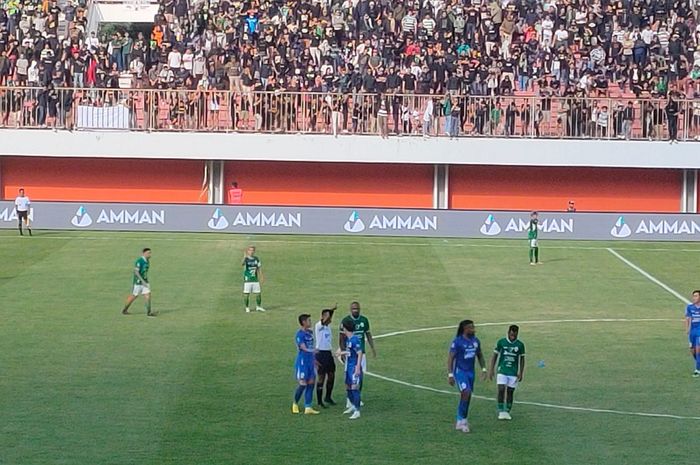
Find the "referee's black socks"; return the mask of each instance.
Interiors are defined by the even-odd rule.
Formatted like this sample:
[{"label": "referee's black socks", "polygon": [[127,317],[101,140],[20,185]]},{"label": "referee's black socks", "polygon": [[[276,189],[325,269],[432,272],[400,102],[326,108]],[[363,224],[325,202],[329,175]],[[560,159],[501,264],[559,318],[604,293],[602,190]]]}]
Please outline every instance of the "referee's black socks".
[{"label": "referee's black socks", "polygon": [[328,402],[332,402],[332,394],[334,385],[335,377],[335,372],[332,371],[326,374],[326,393],[325,400]]},{"label": "referee's black socks", "polygon": [[316,385],[316,389],[317,401],[319,406],[324,406],[323,399],[323,385],[321,382],[317,382]]},{"label": "referee's black socks", "polygon": [[19,231],[20,235],[23,235],[23,230],[21,222],[20,222],[18,226]]}]

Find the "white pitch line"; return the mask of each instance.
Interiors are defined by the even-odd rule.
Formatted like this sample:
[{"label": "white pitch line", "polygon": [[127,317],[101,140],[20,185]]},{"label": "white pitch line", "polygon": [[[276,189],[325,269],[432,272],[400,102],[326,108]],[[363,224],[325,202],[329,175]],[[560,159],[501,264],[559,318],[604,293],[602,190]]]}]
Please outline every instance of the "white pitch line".
[{"label": "white pitch line", "polygon": [[[566,319],[544,320],[512,321],[502,322],[496,322],[476,323],[476,327],[497,326],[515,324],[525,325],[530,324],[534,325],[541,324],[554,324],[577,323],[599,323],[622,322],[648,322],[671,321],[683,321],[678,319],[664,318],[598,318],[596,319]],[[442,330],[451,329],[457,329],[454,324],[449,326],[444,326],[423,328],[395,331],[374,336],[375,339],[413,333]]]},{"label": "white pitch line", "polygon": [[[668,414],[625,411],[606,409],[562,405],[529,401],[515,401],[516,404],[535,406],[552,409],[596,413],[602,413],[629,416],[676,419],[683,420],[700,420],[699,416],[684,416]],[[515,322],[519,324],[554,324],[577,323],[599,323],[622,322],[643,322],[680,321],[675,319],[665,318],[638,318],[634,319],[624,318],[602,318],[600,319],[568,319],[546,320],[535,320]],[[458,395],[456,391],[450,391],[412,383],[370,372],[365,372],[368,376],[401,385],[431,392],[452,395]],[[455,325],[443,326],[396,331],[373,336],[377,339],[412,333],[451,329],[454,329]],[[476,327],[508,325],[514,322],[488,322],[479,324]],[[484,396],[474,395],[473,397],[481,400],[496,401],[496,399]]]},{"label": "white pitch line", "polygon": [[627,265],[638,272],[643,276],[649,280],[656,284],[681,301],[687,305],[689,301],[684,296],[656,278],[611,248],[607,248],[608,252],[609,252],[620,260]]},{"label": "white pitch line", "polygon": [[[574,411],[596,413],[603,413],[627,416],[662,418],[685,420],[700,420],[700,416],[684,416],[668,414],[639,412],[594,408],[570,406],[528,401],[518,401],[513,402],[517,404],[534,406],[552,409]],[[378,379],[417,389],[438,393],[450,395],[458,395],[458,392],[439,389],[403,381],[370,372],[366,372],[367,375]],[[473,398],[490,401],[496,401],[495,398],[477,395],[473,395]]]},{"label": "white pitch line", "polygon": [[[450,238],[424,238],[433,240],[435,242],[416,242],[362,241],[341,241],[330,239],[326,241],[270,239],[255,239],[254,243],[324,245],[355,245],[359,246],[370,245],[431,247],[436,246],[461,248],[466,247],[518,249],[522,249],[523,245],[510,244],[479,243],[485,239],[474,238],[472,243],[455,243],[449,242]],[[238,233],[231,233],[231,237],[223,238],[167,237],[157,237],[170,233],[154,231],[149,233],[157,235],[148,237],[130,236],[128,231],[125,235],[113,235],[102,234],[95,236],[82,235],[68,236],[35,235],[33,240],[42,239],[73,240],[110,240],[119,239],[126,240],[159,241],[204,242],[249,241],[251,236],[257,233],[248,234],[244,239],[244,232]],[[661,252],[700,252],[700,248],[696,249],[681,248],[624,247],[617,250],[630,251]],[[547,245],[546,249],[559,250],[610,250],[606,247],[584,246],[567,246]],[[26,240],[23,236],[15,235],[0,236],[4,239]],[[363,236],[369,238],[374,236]],[[436,242],[440,240],[444,242]]]}]

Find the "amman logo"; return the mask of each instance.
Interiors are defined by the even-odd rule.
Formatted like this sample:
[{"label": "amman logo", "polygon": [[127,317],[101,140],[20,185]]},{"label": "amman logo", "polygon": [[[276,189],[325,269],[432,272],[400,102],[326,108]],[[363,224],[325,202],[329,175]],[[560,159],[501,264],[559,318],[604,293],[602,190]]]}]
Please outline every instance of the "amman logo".
[{"label": "amman logo", "polygon": [[221,230],[225,229],[229,226],[229,222],[223,214],[220,208],[216,208],[212,216],[208,222],[208,228],[215,230]]},{"label": "amman logo", "polygon": [[481,234],[488,236],[495,236],[501,233],[501,228],[494,218],[493,214],[489,214],[480,229]]},{"label": "amman logo", "polygon": [[355,211],[353,211],[350,216],[348,220],[344,225],[344,230],[353,233],[357,233],[361,232],[365,230],[365,225],[361,219],[360,220],[359,214]]},{"label": "amman logo", "polygon": [[88,227],[92,225],[93,221],[91,217],[87,211],[84,206],[80,206],[80,207],[76,212],[71,221],[71,224],[77,227],[82,228]]},{"label": "amman logo", "polygon": [[623,216],[620,216],[611,230],[610,233],[613,237],[620,238],[624,238],[629,237],[632,233],[631,229],[626,223]]}]

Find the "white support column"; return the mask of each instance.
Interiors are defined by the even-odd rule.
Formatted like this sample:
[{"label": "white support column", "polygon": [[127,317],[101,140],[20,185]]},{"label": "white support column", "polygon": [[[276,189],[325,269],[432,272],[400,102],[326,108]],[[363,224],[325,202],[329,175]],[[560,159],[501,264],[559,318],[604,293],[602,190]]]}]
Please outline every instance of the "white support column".
[{"label": "white support column", "polygon": [[697,205],[698,205],[698,169],[694,169],[690,170],[692,175],[692,183],[689,198],[691,202],[691,205],[689,205],[689,213],[697,213],[698,211]]},{"label": "white support column", "polygon": [[444,165],[445,170],[444,175],[444,182],[443,197],[444,201],[442,209],[450,209],[450,193],[449,188],[450,184],[449,179],[449,169],[450,165]]},{"label": "white support column", "polygon": [[205,172],[206,180],[208,195],[208,203],[212,204],[216,203],[215,198],[214,186],[212,174],[213,169],[214,161],[209,160],[205,162]]},{"label": "white support column", "polygon": [[684,213],[697,213],[698,191],[698,171],[694,169],[683,169],[681,200],[681,211]]},{"label": "white support column", "polygon": [[222,160],[216,162],[219,166],[219,180],[218,178],[219,184],[219,198],[217,203],[221,204],[225,204],[226,202],[225,175],[225,172],[224,168],[225,162]]},{"label": "white support column", "polygon": [[209,191],[209,203],[214,204],[224,204],[225,197],[224,176],[224,161],[218,160],[210,160],[206,162],[207,164],[208,187]]},{"label": "white support column", "polygon": [[433,209],[445,209],[449,208],[449,166],[437,164],[434,165],[433,188]]},{"label": "white support column", "polygon": [[439,197],[439,165],[435,163],[434,167],[433,184],[433,204],[432,209],[439,209],[440,202]]}]

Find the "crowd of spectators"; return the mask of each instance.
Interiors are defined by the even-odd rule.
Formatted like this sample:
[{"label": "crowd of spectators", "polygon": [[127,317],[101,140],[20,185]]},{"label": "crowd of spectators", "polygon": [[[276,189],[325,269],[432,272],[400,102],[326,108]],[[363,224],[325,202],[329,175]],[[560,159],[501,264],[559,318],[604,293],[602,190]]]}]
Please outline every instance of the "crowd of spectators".
[{"label": "crowd of spectators", "polygon": [[[238,97],[229,104],[239,112],[251,110],[255,91],[318,92],[339,95],[380,94],[371,110],[381,133],[384,121],[401,112],[398,126],[405,126],[404,110],[412,117],[428,114],[424,98],[419,109],[408,95],[432,94],[431,109],[446,119],[445,132],[453,136],[463,128],[468,104],[459,102],[462,96],[483,97],[485,110],[476,102],[471,119],[476,132],[493,132],[494,121],[506,133],[515,131],[513,118],[545,119],[555,110],[563,132],[573,135],[607,131],[595,121],[604,119],[627,135],[631,118],[654,117],[654,108],[639,106],[624,116],[624,108],[598,108],[591,99],[622,96],[693,99],[700,97],[700,2],[681,0],[162,0],[150,35],[121,30],[105,38],[87,30],[86,4],[67,0],[60,8],[54,0],[0,0],[0,86],[119,88],[126,76],[129,87],[149,89],[179,89],[234,92]],[[541,96],[541,106],[526,111],[501,98],[512,96]],[[350,99],[326,99],[329,115],[343,110],[351,123],[354,108],[343,108]],[[565,97],[567,102],[554,109],[545,107],[550,97]],[[668,102],[664,102],[664,121],[670,116]],[[700,118],[693,105],[689,117]]]}]

